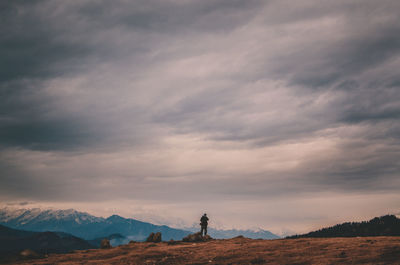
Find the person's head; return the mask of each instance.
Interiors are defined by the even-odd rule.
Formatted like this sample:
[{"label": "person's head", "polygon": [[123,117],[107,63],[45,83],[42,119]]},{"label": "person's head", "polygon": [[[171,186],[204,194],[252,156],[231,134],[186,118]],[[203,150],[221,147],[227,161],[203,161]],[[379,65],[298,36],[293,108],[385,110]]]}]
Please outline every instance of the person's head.
[{"label": "person's head", "polygon": [[205,214],[204,212],[204,216],[207,216],[206,212]]}]

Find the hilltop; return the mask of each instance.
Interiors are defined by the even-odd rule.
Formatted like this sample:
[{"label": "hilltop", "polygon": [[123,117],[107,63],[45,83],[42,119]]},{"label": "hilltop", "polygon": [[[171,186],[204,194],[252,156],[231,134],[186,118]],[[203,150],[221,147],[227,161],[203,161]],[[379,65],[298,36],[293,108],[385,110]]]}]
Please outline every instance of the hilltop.
[{"label": "hilltop", "polygon": [[131,243],[110,249],[77,251],[70,254],[52,254],[44,259],[22,261],[16,264],[83,264],[156,264],[163,265],[186,264],[295,264],[398,264],[400,260],[400,237],[335,238],[312,238],[265,240],[256,240],[240,237],[231,239],[223,240],[215,240],[199,243],[187,243],[179,242],[169,243],[165,242],[159,243]]},{"label": "hilltop", "polygon": [[368,221],[358,222],[348,222],[325,228],[305,234],[299,235],[295,235],[288,238],[320,237],[341,237],[372,236],[400,236],[400,219],[393,215],[384,215],[386,216],[376,217]]}]

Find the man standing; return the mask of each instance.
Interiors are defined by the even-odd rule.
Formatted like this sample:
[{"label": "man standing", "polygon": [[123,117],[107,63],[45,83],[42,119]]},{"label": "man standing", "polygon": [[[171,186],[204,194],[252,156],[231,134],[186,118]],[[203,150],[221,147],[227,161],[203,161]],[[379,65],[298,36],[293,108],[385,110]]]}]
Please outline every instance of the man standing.
[{"label": "man standing", "polygon": [[200,221],[201,229],[201,234],[203,237],[203,230],[204,232],[204,236],[207,235],[207,230],[208,222],[209,218],[208,218],[206,213],[203,213],[205,214],[201,217]]}]

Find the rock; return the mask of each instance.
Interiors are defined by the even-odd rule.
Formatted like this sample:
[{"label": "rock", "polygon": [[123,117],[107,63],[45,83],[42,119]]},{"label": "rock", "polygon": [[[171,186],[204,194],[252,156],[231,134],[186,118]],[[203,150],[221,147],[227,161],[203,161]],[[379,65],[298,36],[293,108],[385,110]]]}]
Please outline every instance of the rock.
[{"label": "rock", "polygon": [[100,244],[100,248],[103,249],[110,249],[112,247],[109,240],[105,238],[105,239],[102,240]]},{"label": "rock", "polygon": [[137,242],[133,240],[131,240],[130,239],[129,244],[133,244]]},{"label": "rock", "polygon": [[202,240],[202,236],[200,232],[194,234],[190,234],[182,239],[183,242],[197,242]]},{"label": "rock", "polygon": [[209,235],[202,236],[200,232],[198,232],[194,234],[191,234],[187,236],[182,239],[183,242],[203,242],[208,241],[212,239]]},{"label": "rock", "polygon": [[203,236],[203,241],[207,241],[212,240],[212,237],[208,235],[204,235],[206,236]]},{"label": "rock", "polygon": [[169,245],[176,245],[180,243],[179,241],[175,241],[172,239],[166,243]]},{"label": "rock", "polygon": [[146,242],[153,242],[154,233],[152,233],[147,237]]},{"label": "rock", "polygon": [[158,243],[159,241],[160,243],[162,239],[161,232],[157,232],[154,236],[153,238],[153,242]]},{"label": "rock", "polygon": [[38,254],[34,251],[30,249],[26,249],[22,251],[18,254],[22,257],[27,259],[38,258],[39,258],[39,254]]},{"label": "rock", "polygon": [[162,238],[161,232],[156,232],[158,233],[151,233],[146,240],[146,242],[151,242],[156,243],[161,242]]}]

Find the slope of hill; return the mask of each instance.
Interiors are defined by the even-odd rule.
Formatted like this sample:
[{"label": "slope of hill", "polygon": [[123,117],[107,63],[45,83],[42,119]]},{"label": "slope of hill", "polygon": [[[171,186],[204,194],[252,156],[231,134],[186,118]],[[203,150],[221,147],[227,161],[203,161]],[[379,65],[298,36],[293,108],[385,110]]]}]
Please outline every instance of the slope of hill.
[{"label": "slope of hill", "polygon": [[108,236],[112,234],[118,233],[126,237],[126,241],[133,240],[143,240],[152,232],[161,232],[164,240],[171,240],[169,239],[180,240],[191,232],[178,229],[171,228],[167,226],[161,226],[139,221],[134,219],[126,218],[115,215],[105,218],[93,216],[87,213],[80,212],[73,210],[52,210],[30,209],[18,209],[4,208],[0,210],[0,223],[13,228],[34,231],[60,231],[72,234],[76,236],[89,240]]},{"label": "slope of hill", "polygon": [[24,261],[16,264],[58,264],[62,265],[83,264],[157,264],[161,265],[186,264],[295,264],[399,264],[400,256],[400,240],[396,237],[374,237],[372,238],[309,238],[297,239],[257,240],[242,238],[237,238],[226,240],[215,240],[199,243],[185,243],[177,242],[170,244],[164,242],[155,244],[142,242],[125,245],[110,249],[100,250],[89,250],[79,251],[69,254],[61,254],[49,255],[49,258]]},{"label": "slope of hill", "polygon": [[0,226],[0,258],[2,258],[16,254],[25,249],[30,249],[40,253],[65,253],[74,250],[80,250],[93,248],[93,246],[84,240],[66,233],[52,232],[34,232],[14,229],[1,225]]},{"label": "slope of hill", "polygon": [[400,236],[400,219],[393,215],[385,215],[387,216],[376,217],[368,221],[358,222],[348,222],[330,227],[307,233],[308,234],[290,236],[289,238],[319,237],[340,237],[371,236]]}]

